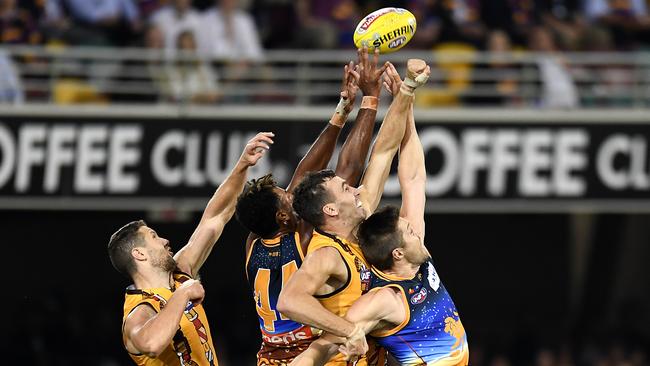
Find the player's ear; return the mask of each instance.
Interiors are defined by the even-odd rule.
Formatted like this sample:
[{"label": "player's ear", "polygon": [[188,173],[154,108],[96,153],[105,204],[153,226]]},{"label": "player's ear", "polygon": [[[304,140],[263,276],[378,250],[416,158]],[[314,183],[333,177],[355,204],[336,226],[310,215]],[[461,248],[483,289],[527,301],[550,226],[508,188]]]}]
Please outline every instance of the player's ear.
[{"label": "player's ear", "polygon": [[146,254],[144,250],[144,247],[135,247],[131,250],[131,254],[134,259],[138,261],[145,261],[147,258]]},{"label": "player's ear", "polygon": [[334,203],[329,203],[325,205],[324,205],[322,210],[325,215],[333,217],[338,215],[338,209]]},{"label": "player's ear", "polygon": [[393,259],[396,260],[400,260],[404,258],[404,252],[403,248],[399,247],[394,249],[393,248],[392,255]]},{"label": "player's ear", "polygon": [[288,222],[290,219],[289,215],[286,212],[279,210],[276,213],[275,218],[277,223],[280,224]]}]

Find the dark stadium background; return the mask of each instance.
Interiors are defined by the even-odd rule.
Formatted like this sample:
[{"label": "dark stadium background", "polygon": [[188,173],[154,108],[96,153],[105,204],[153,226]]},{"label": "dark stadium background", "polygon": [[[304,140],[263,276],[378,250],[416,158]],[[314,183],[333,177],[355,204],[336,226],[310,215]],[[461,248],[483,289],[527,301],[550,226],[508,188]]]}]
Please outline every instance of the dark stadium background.
[{"label": "dark stadium background", "polygon": [[[599,215],[595,217],[597,228],[594,249],[588,260],[591,269],[581,296],[579,308],[572,308],[568,270],[572,263],[568,249],[570,215],[433,214],[427,216],[427,242],[441,277],[457,304],[469,337],[474,363],[480,354],[487,359],[499,355],[510,355],[515,365],[535,364],[533,358],[540,346],[555,349],[574,347],[607,347],[621,345],[645,350],[648,319],[648,230],[650,217],[646,215]],[[105,244],[113,230],[129,220],[148,217],[146,212],[101,212],[3,211],[0,215],[3,231],[4,284],[2,345],[5,362],[29,365],[127,365],[131,362],[120,344],[121,307],[124,287],[129,283],[114,272],[106,255]],[[200,273],[206,289],[205,305],[221,363],[225,365],[252,365],[259,342],[258,327],[253,301],[244,276],[243,229],[231,221]],[[196,216],[186,223],[150,223],[160,234],[169,239],[177,250],[191,233]],[[629,231],[644,235],[633,250],[623,251],[621,244]]]}]

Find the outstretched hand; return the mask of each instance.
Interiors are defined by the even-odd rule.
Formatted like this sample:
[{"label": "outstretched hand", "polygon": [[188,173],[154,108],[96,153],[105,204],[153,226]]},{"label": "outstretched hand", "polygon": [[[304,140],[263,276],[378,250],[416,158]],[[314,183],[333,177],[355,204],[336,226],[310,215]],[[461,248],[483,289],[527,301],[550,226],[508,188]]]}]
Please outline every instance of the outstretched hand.
[{"label": "outstretched hand", "polygon": [[383,76],[383,84],[386,89],[391,95],[395,96],[399,92],[402,82],[401,78],[395,67],[391,62],[387,62],[388,65]]},{"label": "outstretched hand", "polygon": [[274,133],[270,132],[260,132],[248,141],[239,160],[248,166],[254,166],[265,153],[269,150],[270,146],[273,142]]},{"label": "outstretched hand", "polygon": [[379,50],[376,48],[371,61],[369,60],[368,53],[368,49],[365,47],[358,50],[358,66],[357,71],[359,75],[359,87],[365,96],[379,97],[381,89],[381,76],[387,68],[389,64],[388,62],[384,63],[381,67],[378,68],[379,56]]},{"label": "outstretched hand", "polygon": [[344,66],[344,73],[342,81],[341,91],[340,96],[345,102],[343,109],[344,114],[348,115],[352,111],[356,97],[356,95],[359,89],[358,83],[359,79],[359,74],[355,70],[357,68],[351,60],[350,63]]}]

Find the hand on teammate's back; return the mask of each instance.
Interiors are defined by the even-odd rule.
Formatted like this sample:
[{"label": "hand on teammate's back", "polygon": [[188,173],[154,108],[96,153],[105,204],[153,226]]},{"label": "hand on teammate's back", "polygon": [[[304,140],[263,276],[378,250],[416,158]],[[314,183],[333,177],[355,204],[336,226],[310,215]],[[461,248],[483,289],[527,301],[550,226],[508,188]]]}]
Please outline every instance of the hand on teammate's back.
[{"label": "hand on teammate's back", "polygon": [[248,141],[240,158],[241,162],[249,166],[254,166],[261,157],[269,150],[270,146],[273,142],[274,133],[270,132],[260,132]]},{"label": "hand on teammate's back", "polygon": [[189,279],[182,284],[177,291],[178,292],[184,293],[188,296],[188,301],[191,301],[195,305],[200,304],[203,300],[205,295],[205,291],[201,283],[197,280]]},{"label": "hand on teammate's back", "polygon": [[390,64],[387,62],[378,69],[379,55],[379,50],[376,48],[371,61],[369,60],[367,48],[363,48],[358,50],[358,66],[357,71],[359,75],[359,87],[365,96],[379,97],[382,83],[381,80],[381,76]]}]

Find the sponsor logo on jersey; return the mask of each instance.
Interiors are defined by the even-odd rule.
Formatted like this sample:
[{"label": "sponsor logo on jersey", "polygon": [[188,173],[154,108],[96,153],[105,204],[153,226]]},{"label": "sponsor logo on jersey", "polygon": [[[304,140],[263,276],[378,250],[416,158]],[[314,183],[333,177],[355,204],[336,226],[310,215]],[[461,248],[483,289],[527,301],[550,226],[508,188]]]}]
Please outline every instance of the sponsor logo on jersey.
[{"label": "sponsor logo on jersey", "polygon": [[425,301],[428,293],[425,287],[422,287],[419,291],[412,296],[411,296],[410,300],[411,304],[416,305],[420,304]]},{"label": "sponsor logo on jersey", "polygon": [[315,336],[310,327],[304,326],[300,328],[292,331],[278,334],[272,334],[265,332],[262,328],[262,335],[263,341],[270,344],[279,345],[286,345],[290,344],[299,340],[305,340],[313,338]]}]

